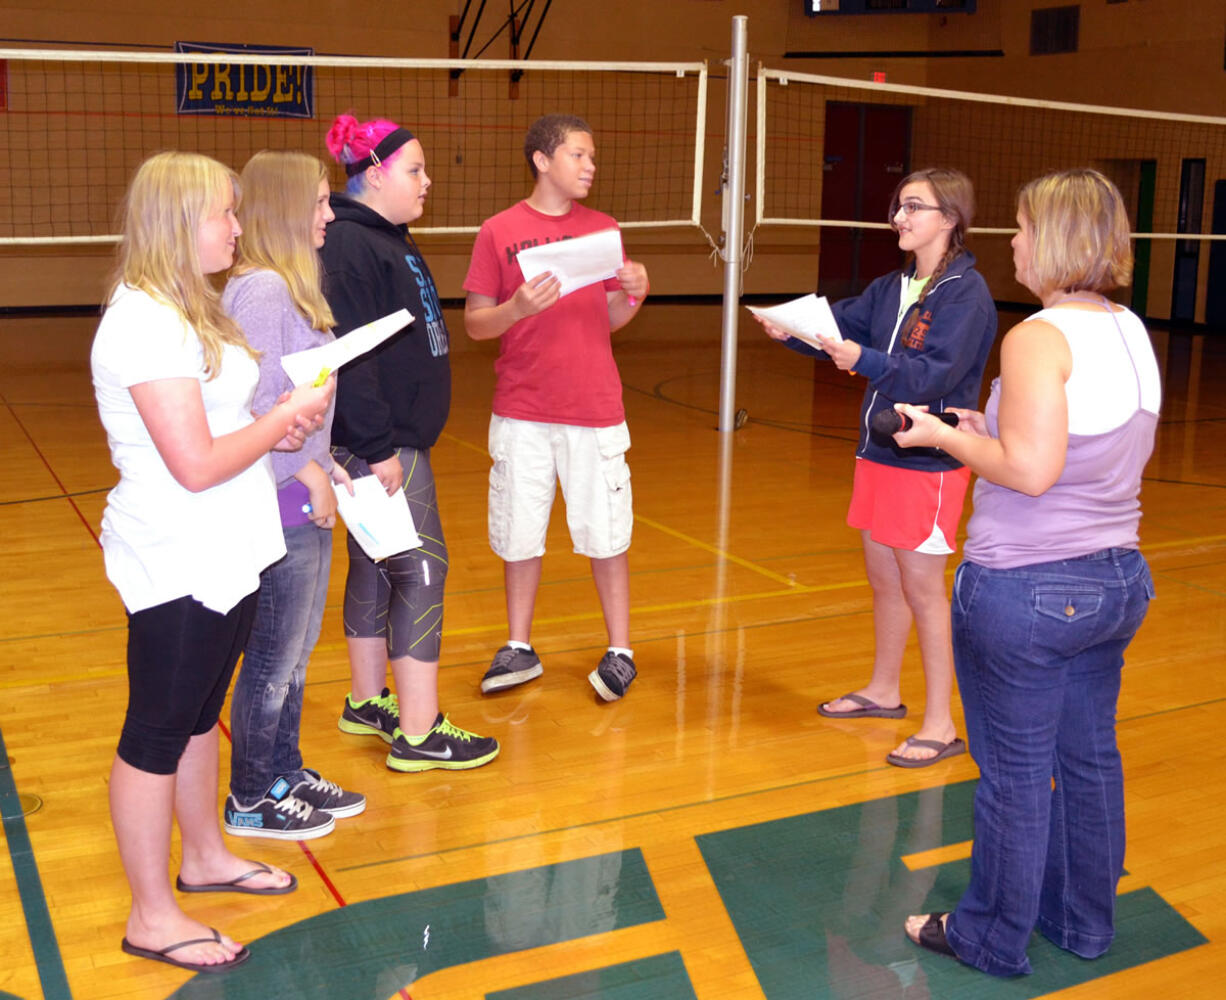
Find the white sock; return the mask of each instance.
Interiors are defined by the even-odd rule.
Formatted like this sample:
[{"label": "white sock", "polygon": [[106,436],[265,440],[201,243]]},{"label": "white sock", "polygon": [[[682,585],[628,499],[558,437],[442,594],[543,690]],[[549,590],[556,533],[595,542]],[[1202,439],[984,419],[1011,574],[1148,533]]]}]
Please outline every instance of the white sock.
[{"label": "white sock", "polygon": [[512,648],[515,649],[527,651],[533,650],[530,644],[514,640],[508,640],[506,644]]},{"label": "white sock", "polygon": [[629,659],[633,659],[633,653],[632,649],[621,647],[609,646],[607,651],[623,655]]}]

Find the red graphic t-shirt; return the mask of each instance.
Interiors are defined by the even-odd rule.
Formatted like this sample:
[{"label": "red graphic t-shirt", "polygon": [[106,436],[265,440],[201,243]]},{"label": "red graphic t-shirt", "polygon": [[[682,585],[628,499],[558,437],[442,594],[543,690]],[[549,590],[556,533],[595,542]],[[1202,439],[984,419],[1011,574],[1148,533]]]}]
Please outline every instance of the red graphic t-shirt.
[{"label": "red graphic t-shirt", "polygon": [[[543,312],[520,321],[501,335],[500,357],[494,366],[497,379],[492,408],[496,415],[517,419],[598,427],[616,425],[624,420],[620,377],[612,354],[607,294],[620,288],[615,278],[574,290]],[[565,216],[548,216],[521,202],[488,219],[479,231],[463,287],[470,292],[495,299],[500,304],[510,299],[524,280],[515,255],[522,249],[617,227],[615,219],[575,203]]]}]

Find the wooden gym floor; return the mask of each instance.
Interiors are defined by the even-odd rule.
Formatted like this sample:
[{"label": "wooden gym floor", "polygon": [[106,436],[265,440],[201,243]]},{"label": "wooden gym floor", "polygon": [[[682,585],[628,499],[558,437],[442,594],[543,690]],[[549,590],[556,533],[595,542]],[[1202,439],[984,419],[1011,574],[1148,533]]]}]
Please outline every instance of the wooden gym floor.
[{"label": "wooden gym floor", "polygon": [[[1222,781],[1226,694],[1222,662],[1226,624],[1226,346],[1211,337],[1154,331],[1167,392],[1156,453],[1146,472],[1142,534],[1160,594],[1129,656],[1119,714],[1130,830],[1117,943],[1106,958],[1090,964],[1034,943],[1035,976],[999,982],[912,947],[901,933],[905,913],[951,906],[966,878],[975,764],[966,756],[913,772],[887,766],[883,758],[915,721],[824,721],[814,705],[864,682],[871,662],[871,613],[857,536],[844,525],[860,381],[782,350],[743,323],[737,400],[751,419],[735,436],[716,433],[719,307],[653,303],[616,339],[631,432],[636,521],[631,553],[634,643],[640,676],[624,702],[599,705],[585,679],[604,646],[603,625],[585,561],[571,554],[561,512],[556,510],[533,638],[546,672],[528,686],[483,699],[477,682],[505,634],[500,565],[485,544],[486,436],[494,345],[471,345],[451,310],[456,404],[434,459],[451,558],[441,695],[456,723],[501,739],[502,756],[477,772],[400,775],[384,769],[384,744],[336,730],[348,677],[339,619],[345,553],[339,530],[328,612],[308,676],[302,738],[307,764],[369,797],[368,811],[309,844],[244,841],[244,851],[295,870],[302,887],[288,898],[189,897],[187,910],[252,945],[253,961],[226,976],[198,977],[120,953],[127,895],[107,816],[106,779],[125,704],[124,611],[104,575],[96,531],[114,474],[94,408],[87,364],[92,318],[0,318],[0,737],[0,800],[7,846],[0,854],[0,998],[294,997],[437,1000],[810,998],[1219,997],[1226,960],[1226,817]],[[923,698],[917,654],[908,651],[904,696],[917,711]]]}]

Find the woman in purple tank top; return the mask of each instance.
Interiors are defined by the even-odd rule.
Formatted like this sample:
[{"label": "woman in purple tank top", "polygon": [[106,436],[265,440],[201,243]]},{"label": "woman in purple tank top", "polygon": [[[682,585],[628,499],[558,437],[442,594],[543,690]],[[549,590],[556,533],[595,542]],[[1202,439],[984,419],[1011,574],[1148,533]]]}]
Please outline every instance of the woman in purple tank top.
[{"label": "woman in purple tank top", "polygon": [[956,429],[907,404],[898,404],[915,426],[895,436],[899,444],[939,446],[980,475],[964,558],[955,577],[952,610],[954,654],[971,752],[980,769],[970,883],[952,911],[909,917],[905,929],[912,941],[996,976],[1031,972],[1025,949],[1034,928],[1058,946],[1086,959],[1101,956],[1113,941],[1115,888],[1124,868],[1124,805],[1115,720],[1125,650],[1143,620],[1154,591],[1148,569],[1136,546],[1141,471],[1153,448],[1160,384],[1152,349],[1140,320],[1103,294],[1130,282],[1132,265],[1128,220],[1118,189],[1097,170],[1076,170],[1048,175],[1025,185],[1019,194],[1018,231],[1012,242],[1017,279],[1043,302],[1043,313],[1013,328],[1002,341],[1000,374],[985,413],[959,409]]}]

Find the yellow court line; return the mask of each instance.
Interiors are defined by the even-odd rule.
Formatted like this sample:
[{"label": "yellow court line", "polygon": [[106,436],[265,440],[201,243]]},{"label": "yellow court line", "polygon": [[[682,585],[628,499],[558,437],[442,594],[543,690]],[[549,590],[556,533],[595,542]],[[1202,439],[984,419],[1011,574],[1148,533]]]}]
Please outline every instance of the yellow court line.
[{"label": "yellow court line", "polygon": [[717,556],[722,559],[748,569],[777,582],[792,587],[799,587],[795,581],[750,561],[733,555],[717,547],[701,541],[637,513],[633,519],[659,531],[683,541],[692,546]]},{"label": "yellow court line", "polygon": [[484,457],[488,459],[489,455],[487,448],[473,444],[466,440],[448,432],[441,432],[440,437],[469,450],[476,452]]},{"label": "yellow court line", "polygon": [[[867,586],[867,580],[857,580],[811,586],[794,585],[785,590],[780,590],[694,599],[685,601],[669,602],[631,607],[631,615],[636,617],[647,614],[745,602],[749,601],[799,596],[822,592],[863,587]],[[593,611],[568,615],[534,619],[534,627],[549,625],[565,624],[603,618],[602,613],[598,609]],[[505,630],[505,622],[492,625],[477,625],[453,629],[445,628],[443,634],[444,638]]]},{"label": "yellow court line", "polygon": [[[794,597],[835,590],[852,589],[867,586],[867,581],[862,579],[811,586],[794,585],[786,589],[655,604],[632,608],[631,615],[638,615],[760,600]],[[43,686],[87,680],[107,679],[126,676],[126,668],[121,667],[114,670],[51,676],[43,674],[24,680],[0,680],[0,690]],[[443,628],[443,638],[476,635],[505,630],[505,622],[488,625],[477,625],[460,628]],[[603,618],[601,611],[594,610],[587,613],[536,619],[535,626],[561,624]],[[328,647],[326,643],[315,648],[320,649]]]},{"label": "yellow court line", "polygon": [[[695,547],[789,587],[798,587],[795,581],[750,561],[732,554],[640,514],[634,514],[634,520]],[[454,443],[488,457],[488,450],[444,431],[440,436]]]},{"label": "yellow court line", "polygon": [[966,840],[923,851],[908,854],[901,857],[901,861],[910,872],[938,866],[955,861],[963,860],[971,856],[972,840]]},{"label": "yellow court line", "polygon": [[1226,534],[1221,535],[1214,535],[1188,539],[1176,539],[1163,542],[1141,542],[1140,551],[1144,554],[1148,551],[1186,546],[1190,549],[1209,544],[1226,541]]}]

